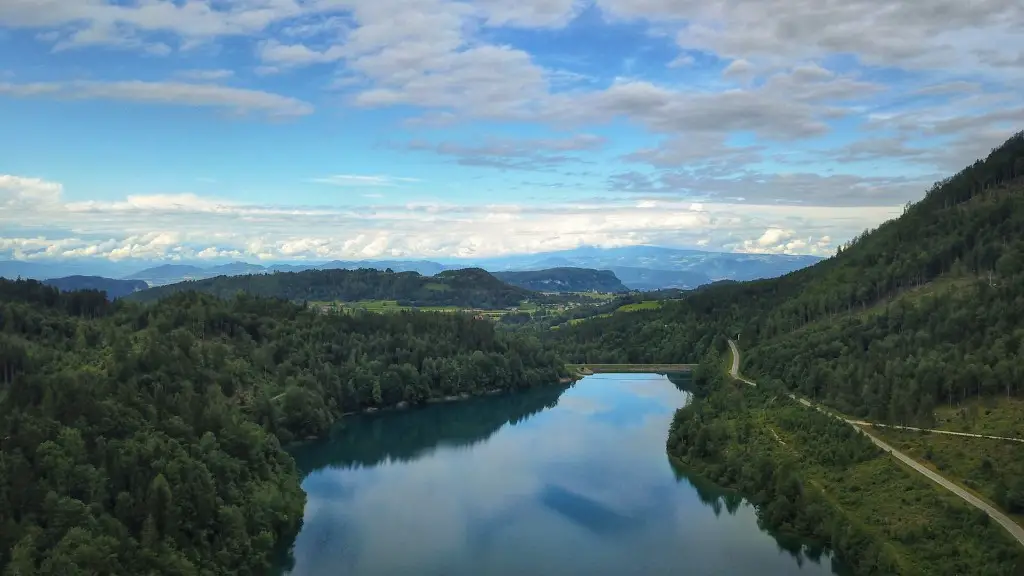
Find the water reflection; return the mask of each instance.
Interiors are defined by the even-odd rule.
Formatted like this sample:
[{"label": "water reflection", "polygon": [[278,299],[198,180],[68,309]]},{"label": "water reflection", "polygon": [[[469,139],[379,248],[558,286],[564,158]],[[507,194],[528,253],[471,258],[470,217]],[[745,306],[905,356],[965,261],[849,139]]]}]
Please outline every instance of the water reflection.
[{"label": "water reflection", "polygon": [[436,574],[440,575],[609,574],[828,574],[832,571],[815,561],[821,553],[806,555],[802,543],[782,544],[758,528],[753,509],[736,496],[720,492],[668,464],[663,446],[673,411],[685,402],[687,379],[643,374],[615,375],[601,374],[574,385],[429,407],[425,409],[350,418],[330,441],[306,445],[295,451],[308,496],[304,525],[283,568],[292,574]]}]

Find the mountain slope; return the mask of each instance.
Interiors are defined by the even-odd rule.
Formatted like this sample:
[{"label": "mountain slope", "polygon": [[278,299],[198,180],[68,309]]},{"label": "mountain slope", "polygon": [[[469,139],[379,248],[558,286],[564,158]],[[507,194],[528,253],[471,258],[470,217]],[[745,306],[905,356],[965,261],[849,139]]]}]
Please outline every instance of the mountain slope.
[{"label": "mountain slope", "polygon": [[116,299],[148,288],[147,283],[141,280],[127,280],[113,279],[96,276],[68,276],[68,277],[48,279],[43,281],[44,284],[55,287],[64,292],[80,290],[98,290],[106,293],[108,299]]},{"label": "mountain slope", "polygon": [[544,270],[530,271],[498,272],[492,273],[496,278],[515,286],[535,291],[548,292],[581,292],[592,291],[610,293],[627,291],[627,289],[613,271],[578,268],[553,268]]},{"label": "mountain slope", "polygon": [[[592,320],[547,336],[569,361],[649,362],[694,361],[726,335],[736,338],[748,353],[745,370],[752,375],[774,378],[852,415],[927,424],[934,404],[961,401],[968,395],[1021,394],[1024,388],[1016,383],[1024,379],[1024,261],[1024,135],[1018,134],[983,160],[938,184],[900,217],[861,235],[828,260],[776,279],[706,286],[655,312]],[[955,289],[935,290],[935,286],[954,282]]]},{"label": "mountain slope", "polygon": [[124,277],[128,280],[142,280],[153,286],[157,286],[186,280],[206,278],[208,275],[207,269],[192,265],[172,264],[167,264],[148,268]]},{"label": "mountain slope", "polygon": [[679,270],[665,270],[631,267],[616,266],[611,269],[624,285],[633,290],[652,291],[676,288],[683,289],[692,289],[710,283],[711,279],[705,274],[697,271]]},{"label": "mountain slope", "polygon": [[337,269],[236,276],[224,276],[157,287],[134,294],[129,298],[140,301],[154,301],[176,292],[193,291],[208,293],[223,298],[229,298],[240,292],[258,296],[282,298],[297,301],[333,301],[396,300],[402,305],[419,306],[453,306],[496,309],[517,306],[525,299],[538,299],[540,295],[502,282],[485,271],[478,269],[468,269],[443,272],[433,277],[422,276],[415,272],[384,272],[372,269],[346,270]]}]

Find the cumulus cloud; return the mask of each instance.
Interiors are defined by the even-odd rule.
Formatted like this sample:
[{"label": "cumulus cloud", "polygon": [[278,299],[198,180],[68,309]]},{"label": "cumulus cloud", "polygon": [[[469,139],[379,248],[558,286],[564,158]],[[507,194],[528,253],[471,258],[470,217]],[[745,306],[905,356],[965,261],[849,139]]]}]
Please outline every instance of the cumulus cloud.
[{"label": "cumulus cloud", "polygon": [[737,252],[771,254],[805,254],[809,253],[820,254],[833,252],[834,248],[831,243],[831,237],[826,235],[817,237],[810,236],[804,237],[797,237],[796,231],[791,229],[769,228],[755,240],[743,240],[742,245],[734,247]]},{"label": "cumulus cloud", "polygon": [[[584,245],[613,246],[643,244],[696,245],[729,250],[786,250],[804,253],[829,254],[832,245],[819,243],[821,238],[833,233],[845,238],[900,212],[898,207],[863,207],[854,214],[842,209],[711,202],[695,203],[667,198],[637,202],[625,200],[550,203],[540,206],[513,204],[452,205],[424,203],[323,207],[289,205],[254,206],[191,194],[163,195],[134,194],[118,201],[62,202],[60,184],[39,179],[0,175],[3,198],[46,199],[41,202],[26,202],[16,211],[0,211],[0,225],[6,232],[0,238],[0,254],[25,259],[80,257],[167,259],[210,258],[307,259],[394,257],[490,256],[500,254],[563,249]],[[793,234],[770,237],[749,247],[741,241],[751,228],[790,230]],[[237,226],[239,221],[259,222],[259,227]],[[798,245],[796,237],[817,239]]]}]

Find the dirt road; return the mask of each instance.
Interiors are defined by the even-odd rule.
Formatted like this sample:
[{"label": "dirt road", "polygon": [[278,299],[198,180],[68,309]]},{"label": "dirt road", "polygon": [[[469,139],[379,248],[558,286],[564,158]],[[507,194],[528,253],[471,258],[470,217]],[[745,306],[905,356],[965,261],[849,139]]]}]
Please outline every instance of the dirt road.
[{"label": "dirt road", "polygon": [[977,438],[1000,440],[1024,443],[1024,439],[1008,437],[985,435],[971,433],[934,429],[926,429],[914,427],[883,424],[864,421],[848,420],[850,423],[863,426],[867,426],[914,431]]}]

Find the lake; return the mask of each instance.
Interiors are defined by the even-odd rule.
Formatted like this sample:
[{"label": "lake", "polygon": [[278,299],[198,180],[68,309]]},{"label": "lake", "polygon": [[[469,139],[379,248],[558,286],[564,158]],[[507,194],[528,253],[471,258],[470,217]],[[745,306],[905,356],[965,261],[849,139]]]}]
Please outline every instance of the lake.
[{"label": "lake", "polygon": [[304,475],[303,486],[308,495],[303,525],[280,571],[295,576],[334,575],[500,576],[543,575],[721,574],[800,575],[834,574],[829,556],[790,541],[778,540],[758,527],[752,506],[672,467],[666,455],[665,442],[673,411],[686,403],[685,382],[654,374],[599,374],[567,386],[434,405],[415,410],[348,417],[330,439],[297,447],[293,453]]}]

